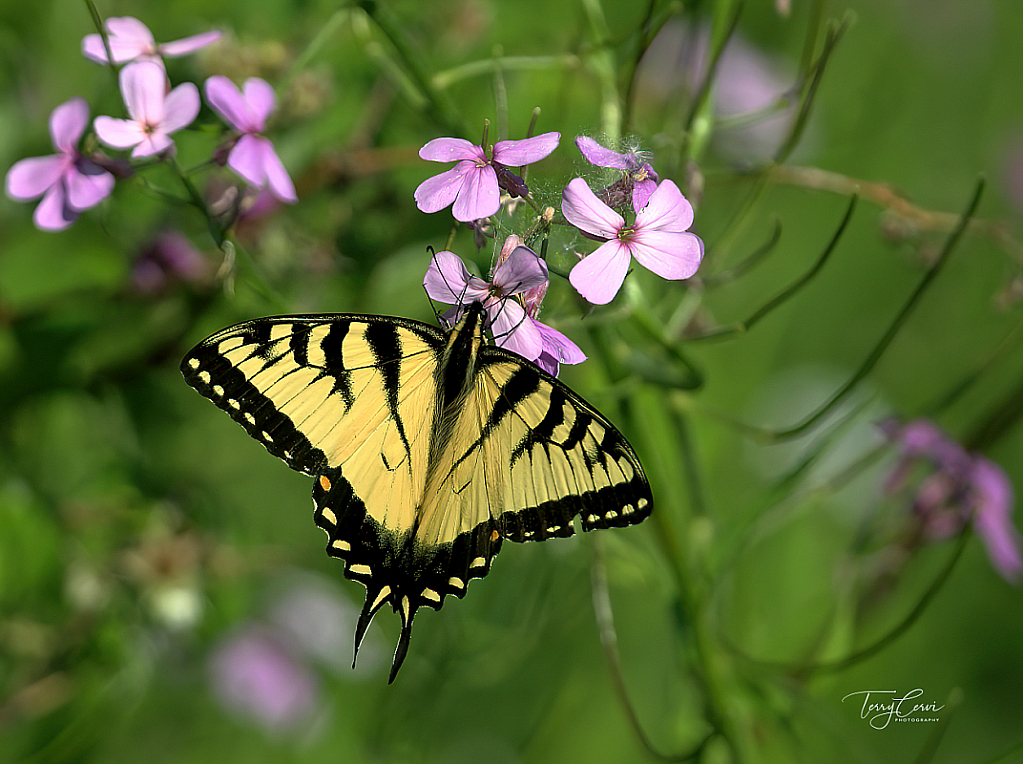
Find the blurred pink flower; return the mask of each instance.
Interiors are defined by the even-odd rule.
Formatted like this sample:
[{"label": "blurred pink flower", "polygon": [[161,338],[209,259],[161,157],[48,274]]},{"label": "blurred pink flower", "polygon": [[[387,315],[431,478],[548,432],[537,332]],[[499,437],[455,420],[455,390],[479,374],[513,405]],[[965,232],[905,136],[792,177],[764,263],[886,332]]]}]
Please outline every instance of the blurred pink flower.
[{"label": "blurred pink flower", "polygon": [[214,692],[227,709],[242,716],[250,717],[267,728],[275,731],[293,727],[310,718],[318,702],[318,689],[315,676],[302,660],[285,647],[284,642],[270,630],[256,625],[250,625],[220,644],[211,657],[210,672]]},{"label": "blurred pink flower", "polygon": [[292,180],[276,152],[271,141],[261,135],[265,129],[266,121],[276,108],[276,97],[273,88],[264,80],[257,78],[247,79],[241,90],[225,76],[215,75],[205,82],[206,97],[211,106],[232,127],[241,133],[228,154],[227,165],[251,185],[257,188],[267,188],[281,201],[293,203],[298,200]]},{"label": "blurred pink flower", "polygon": [[174,142],[169,136],[192,123],[198,115],[201,104],[197,87],[192,83],[184,83],[167,93],[166,88],[166,75],[161,65],[148,61],[141,61],[127,65],[121,70],[119,78],[121,91],[130,119],[121,119],[105,116],[96,117],[94,127],[100,140],[107,145],[119,149],[133,148],[131,157],[138,158],[173,150]]},{"label": "blurred pink flower", "polygon": [[925,535],[934,540],[947,538],[958,533],[969,521],[984,543],[993,566],[1007,581],[1018,582],[1023,574],[1023,560],[1020,552],[1021,538],[1011,521],[1014,498],[1011,483],[1002,468],[987,459],[969,453],[928,420],[918,419],[901,426],[891,420],[880,424],[882,431],[901,446],[901,457],[886,482],[886,492],[896,493],[906,486],[915,468],[924,463],[930,469],[916,487],[912,509]]},{"label": "blurred pink flower", "polygon": [[432,140],[419,151],[420,157],[428,161],[445,162],[458,162],[454,168],[423,182],[416,190],[414,196],[417,205],[423,212],[434,213],[452,204],[452,214],[458,221],[467,222],[487,217],[496,213],[500,206],[500,189],[504,188],[513,196],[523,196],[529,192],[522,180],[507,168],[526,165],[548,156],[559,145],[560,133],[550,132],[534,137],[520,140],[500,141],[493,146],[493,158],[488,158],[483,148],[463,139],[445,137]]},{"label": "blurred pink flower", "polygon": [[87,126],[89,113],[88,105],[83,98],[74,98],[54,108],[49,120],[51,139],[58,154],[20,160],[11,167],[6,176],[6,193],[12,200],[27,201],[43,196],[42,200],[36,208],[33,218],[37,228],[54,231],[65,229],[73,223],[82,211],[96,205],[110,194],[115,184],[114,176],[79,152],[77,145]]},{"label": "blurred pink flower", "polygon": [[592,238],[605,241],[602,245],[575,265],[569,275],[570,282],[583,297],[593,304],[606,304],[612,300],[622,285],[633,257],[647,268],[663,278],[671,280],[685,279],[694,275],[703,257],[703,244],[699,237],[687,231],[695,219],[692,207],[672,181],[666,179],[660,183],[643,209],[638,212],[633,225],[627,225],[623,217],[595,196],[583,178],[576,178],[570,182],[563,192],[562,211],[568,221]]},{"label": "blurred pink flower", "polygon": [[202,281],[209,273],[206,261],[193,245],[190,240],[178,231],[166,230],[159,233],[142,251],[136,260],[132,269],[132,285],[136,291],[145,294],[154,294],[164,290],[171,282],[181,282],[192,283]]},{"label": "blurred pink flower", "polygon": [[[632,202],[634,210],[638,211],[645,207],[650,197],[656,188],[659,177],[642,155],[635,151],[621,153],[605,148],[588,136],[578,136],[575,142],[584,157],[592,164],[602,167],[618,169],[623,171],[621,181],[605,191],[611,192],[600,196],[611,197],[615,191],[628,195]],[[609,197],[603,200],[613,207],[617,206]]]},{"label": "blurred pink flower", "polygon": [[[145,24],[133,17],[114,17],[106,19],[105,26],[114,63],[120,64],[138,59],[160,61],[161,56],[173,58],[189,54],[218,40],[222,34],[218,31],[212,31],[192,36],[168,43],[157,45],[151,32]],[[82,41],[82,52],[88,58],[98,63],[107,64],[109,60],[100,34],[96,33],[85,36]]]},{"label": "blurred pink flower", "polygon": [[511,297],[537,287],[549,280],[546,264],[529,248],[520,245],[495,269],[490,282],[469,274],[460,258],[452,252],[442,251],[433,255],[424,280],[424,287],[432,299],[455,305],[443,318],[453,324],[460,318],[465,306],[477,301],[483,303],[488,317],[489,327],[498,345],[506,348],[531,361],[539,357],[543,349],[543,340],[535,322],[527,316],[522,304]]}]

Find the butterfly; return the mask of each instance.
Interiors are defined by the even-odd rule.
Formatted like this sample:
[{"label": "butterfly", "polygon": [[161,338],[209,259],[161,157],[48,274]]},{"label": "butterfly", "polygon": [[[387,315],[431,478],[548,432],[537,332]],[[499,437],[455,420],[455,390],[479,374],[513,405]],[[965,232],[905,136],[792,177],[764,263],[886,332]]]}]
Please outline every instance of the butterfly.
[{"label": "butterfly", "polygon": [[486,342],[486,309],[473,301],[449,331],[405,318],[350,314],[276,316],[252,320],[225,329],[202,341],[185,356],[180,367],[187,383],[226,412],[270,452],[294,469],[313,477],[314,522],[327,533],[327,554],[344,561],[344,576],[366,586],[366,599],[355,630],[355,658],[374,614],[388,603],[401,618],[401,630],[388,681],[392,683],[408,651],[414,616],[422,606],[440,609],[446,595],[464,597],[469,580],[486,576],[504,540],[526,542],[573,535],[577,515],[583,531],[633,525],[648,517],[653,506],[650,486],[636,453],[612,424],[566,385],[516,354]]}]

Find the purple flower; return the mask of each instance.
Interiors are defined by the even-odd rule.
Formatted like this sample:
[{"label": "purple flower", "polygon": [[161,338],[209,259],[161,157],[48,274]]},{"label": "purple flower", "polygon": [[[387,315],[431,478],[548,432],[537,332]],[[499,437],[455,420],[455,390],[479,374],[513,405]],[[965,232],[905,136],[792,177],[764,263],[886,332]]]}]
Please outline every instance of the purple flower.
[{"label": "purple flower", "polygon": [[430,214],[451,205],[454,218],[465,223],[495,214],[500,206],[500,189],[504,188],[513,196],[524,196],[528,191],[523,182],[507,168],[526,165],[548,156],[558,145],[561,133],[549,132],[532,138],[498,142],[493,148],[493,158],[488,158],[483,148],[463,139],[453,138],[436,138],[420,149],[419,156],[427,161],[458,162],[454,168],[425,181],[416,189],[414,197],[420,210]]},{"label": "purple flower", "polygon": [[1018,581],[1023,575],[1023,560],[1020,553],[1021,539],[1011,521],[1014,498],[1012,486],[1003,470],[991,461],[969,453],[929,421],[918,419],[901,426],[891,421],[881,423],[881,429],[888,437],[901,445],[902,451],[900,459],[886,483],[886,492],[895,493],[907,484],[914,469],[924,462],[930,470],[917,485],[912,509],[925,535],[931,539],[944,539],[959,532],[969,521],[985,545],[990,560],[998,572],[1009,581]]},{"label": "purple flower", "polygon": [[638,212],[633,225],[627,225],[624,218],[595,196],[583,178],[576,178],[570,182],[563,192],[562,211],[568,221],[591,237],[607,241],[573,267],[569,277],[570,282],[583,297],[593,304],[606,304],[614,298],[623,283],[633,257],[647,268],[663,278],[671,280],[685,279],[694,275],[703,257],[703,244],[699,237],[687,231],[695,218],[692,207],[672,181],[663,180],[650,197],[646,206]]},{"label": "purple flower", "polygon": [[210,672],[214,691],[225,707],[240,715],[251,717],[273,731],[293,727],[310,716],[315,709],[318,691],[315,676],[286,646],[284,640],[266,628],[252,625],[224,641],[215,651],[210,662]]},{"label": "purple flower", "polygon": [[192,83],[184,83],[167,93],[166,88],[166,76],[162,66],[149,60],[130,64],[121,70],[119,80],[122,94],[130,119],[120,119],[104,116],[96,117],[94,127],[100,140],[107,145],[119,149],[133,148],[131,156],[137,158],[154,155],[173,149],[174,141],[168,136],[192,123],[199,113],[200,101],[197,87]]},{"label": "purple flower", "polygon": [[537,287],[549,280],[546,264],[529,248],[520,245],[495,269],[490,282],[469,274],[460,258],[452,252],[444,251],[434,254],[423,283],[427,293],[433,299],[456,306],[443,317],[451,323],[456,322],[467,304],[477,301],[482,302],[487,313],[489,326],[497,344],[510,350],[531,361],[538,358],[543,350],[543,340],[535,322],[527,316],[522,304],[512,297]]},{"label": "purple flower", "polygon": [[[173,58],[189,54],[218,40],[222,34],[218,31],[211,31],[168,43],[157,45],[151,32],[141,21],[132,17],[114,17],[106,20],[105,25],[112,55],[115,63],[120,64],[139,59],[159,61],[161,56]],[[105,64],[110,62],[100,34],[91,34],[82,39],[82,52],[88,58],[98,63]]]},{"label": "purple flower", "polygon": [[74,98],[55,108],[51,114],[49,124],[52,142],[58,154],[21,160],[11,167],[6,176],[6,193],[12,199],[25,201],[43,197],[33,214],[35,225],[42,230],[62,230],[74,222],[82,211],[96,205],[111,193],[115,182],[114,176],[79,153],[77,145],[87,126],[89,113],[88,106],[84,98]]},{"label": "purple flower", "polygon": [[294,185],[287,171],[277,154],[271,141],[261,135],[265,128],[266,121],[276,108],[275,90],[265,81],[256,77],[246,80],[241,91],[225,76],[215,75],[205,82],[205,91],[207,100],[215,111],[222,116],[229,125],[242,134],[230,150],[227,161],[228,166],[255,188],[267,188],[281,201],[292,203],[297,201]]},{"label": "purple flower", "polygon": [[[534,360],[535,364],[555,377],[559,374],[561,363],[578,364],[586,360],[586,355],[568,337],[551,327],[536,320],[549,283],[545,279],[542,283],[521,293],[520,298],[523,302],[527,319],[533,322],[540,334],[542,347],[540,355]],[[511,234],[506,239],[494,266],[494,271],[508,260],[515,251],[524,246],[521,239],[516,234]]]},{"label": "purple flower", "polygon": [[178,231],[166,230],[158,234],[141,252],[132,269],[131,281],[134,288],[139,293],[152,295],[162,291],[175,281],[190,283],[200,282],[207,276],[208,270],[206,262],[203,257],[193,246],[190,240]]},{"label": "purple flower", "polygon": [[[619,153],[605,148],[589,137],[578,136],[575,143],[587,161],[597,166],[618,169],[623,171],[621,180],[606,190],[609,199],[623,193],[630,197],[635,211],[639,211],[646,206],[651,195],[657,187],[658,175],[637,151]],[[609,201],[610,206],[616,206]]]}]

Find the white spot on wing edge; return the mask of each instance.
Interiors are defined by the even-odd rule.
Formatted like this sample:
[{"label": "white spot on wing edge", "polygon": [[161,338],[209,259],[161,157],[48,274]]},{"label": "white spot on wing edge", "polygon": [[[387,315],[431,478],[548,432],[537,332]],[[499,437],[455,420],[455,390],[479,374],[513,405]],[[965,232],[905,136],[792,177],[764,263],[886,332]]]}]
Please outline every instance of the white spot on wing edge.
[{"label": "white spot on wing edge", "polygon": [[357,565],[352,565],[349,569],[352,574],[370,576],[372,575],[372,571],[370,567],[366,565],[360,564],[355,564]]},{"label": "white spot on wing edge", "polygon": [[351,546],[350,543],[342,539],[336,539],[331,542],[332,547],[336,548],[342,551],[346,552],[351,550]]},{"label": "white spot on wing edge", "polygon": [[188,360],[188,366],[193,370],[198,369],[200,365],[199,359],[193,357]]},{"label": "white spot on wing edge", "polygon": [[486,559],[482,557],[476,557],[470,564],[470,569],[486,567],[487,563]]},{"label": "white spot on wing edge", "polygon": [[336,526],[337,522],[337,518],[335,513],[331,509],[327,507],[320,507],[319,509],[322,516],[332,525]]},{"label": "white spot on wing edge", "polygon": [[435,602],[441,602],[441,597],[438,592],[432,589],[428,588],[424,588],[422,595],[424,598]]},{"label": "white spot on wing edge", "polygon": [[456,589],[464,589],[464,582],[460,579],[456,577],[451,577],[448,582],[448,585]]}]

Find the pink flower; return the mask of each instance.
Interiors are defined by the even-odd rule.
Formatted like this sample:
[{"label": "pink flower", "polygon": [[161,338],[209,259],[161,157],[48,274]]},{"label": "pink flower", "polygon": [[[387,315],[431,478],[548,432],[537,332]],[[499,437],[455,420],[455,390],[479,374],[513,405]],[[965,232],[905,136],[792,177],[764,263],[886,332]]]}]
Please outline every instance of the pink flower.
[{"label": "pink flower", "polygon": [[122,96],[131,119],[120,119],[104,116],[96,117],[94,127],[100,140],[107,145],[119,149],[133,148],[131,156],[135,158],[145,157],[171,150],[175,144],[169,135],[191,124],[199,113],[200,101],[197,87],[192,83],[184,83],[166,93],[166,76],[162,66],[149,61],[131,63],[121,70],[119,79]]},{"label": "pink flower", "polygon": [[626,225],[624,218],[595,196],[583,178],[576,178],[570,182],[563,192],[562,212],[569,221],[589,236],[607,241],[573,267],[569,277],[570,282],[583,297],[593,304],[606,304],[614,298],[623,283],[633,257],[647,268],[663,278],[671,280],[685,279],[694,275],[703,257],[703,244],[699,237],[687,231],[695,218],[692,207],[672,181],[663,180],[650,197],[646,206],[638,212],[633,225]]},{"label": "pink flower", "polygon": [[561,133],[549,132],[532,138],[498,142],[493,148],[493,158],[488,158],[483,148],[463,139],[445,137],[432,140],[419,151],[420,157],[428,161],[457,162],[454,168],[425,181],[416,189],[414,197],[420,210],[430,214],[451,205],[454,218],[465,223],[495,214],[500,206],[500,189],[505,188],[513,197],[528,195],[528,190],[521,178],[513,174],[508,168],[526,165],[548,156],[558,145]]},{"label": "pink flower", "polygon": [[1023,574],[1023,559],[1020,552],[1021,538],[1011,521],[1014,498],[1012,486],[1002,468],[987,459],[969,453],[929,421],[918,419],[901,426],[891,421],[881,423],[881,429],[889,438],[898,442],[902,449],[901,457],[886,482],[886,491],[893,494],[906,485],[914,468],[923,462],[931,468],[917,485],[913,503],[913,512],[925,536],[934,540],[946,538],[959,532],[967,522],[971,523],[985,545],[992,564],[1005,579],[1018,582]]},{"label": "pink flower", "polygon": [[[105,25],[114,62],[120,64],[139,59],[159,61],[161,56],[173,58],[189,54],[218,40],[222,34],[218,31],[211,31],[168,43],[157,45],[151,32],[141,21],[132,17],[114,17],[106,20]],[[105,64],[110,62],[100,34],[90,34],[82,39],[82,52],[88,58],[98,63]]]},{"label": "pink flower", "polygon": [[318,702],[319,689],[315,675],[281,635],[256,624],[252,624],[219,644],[211,657],[210,672],[214,692],[225,707],[239,715],[250,717],[270,730],[279,731],[297,727],[312,717]]},{"label": "pink flower", "polygon": [[455,304],[455,308],[445,314],[444,318],[451,323],[456,322],[467,305],[477,301],[483,303],[488,317],[489,327],[497,343],[533,362],[541,355],[544,345],[537,323],[527,316],[522,304],[512,297],[542,285],[549,279],[546,264],[529,248],[520,245],[495,270],[489,282],[469,274],[460,258],[452,252],[444,251],[434,254],[423,283],[427,293],[432,299]]},{"label": "pink flower", "polygon": [[294,185],[270,140],[262,136],[267,119],[275,110],[276,100],[273,88],[264,80],[257,78],[247,79],[241,91],[227,77],[216,75],[208,79],[205,84],[206,97],[211,106],[232,127],[240,132],[241,136],[229,151],[227,165],[251,185],[257,188],[267,188],[281,201],[292,203],[297,201]]},{"label": "pink flower", "polygon": [[645,207],[651,195],[657,187],[658,175],[639,153],[635,151],[620,153],[605,148],[589,137],[578,136],[575,143],[587,161],[597,166],[618,169],[623,171],[621,180],[605,190],[606,200],[612,206],[618,206],[609,200],[620,194],[626,194],[631,198],[634,210],[638,211]]},{"label": "pink flower", "polygon": [[35,225],[42,230],[62,230],[74,222],[82,211],[96,205],[111,193],[115,182],[113,175],[79,153],[77,145],[88,124],[88,106],[84,98],[74,98],[55,108],[50,117],[49,124],[52,142],[58,154],[21,160],[11,167],[6,176],[6,193],[12,199],[25,201],[43,197],[34,214]]},{"label": "pink flower", "polygon": [[[558,376],[561,363],[578,364],[586,360],[586,355],[568,337],[551,327],[536,320],[549,283],[545,280],[538,285],[522,292],[519,296],[524,306],[527,319],[533,322],[540,334],[542,348],[539,356],[534,360],[535,364],[553,376]],[[519,248],[524,246],[519,236],[512,234],[507,237],[495,263],[494,270],[501,267]]]}]

